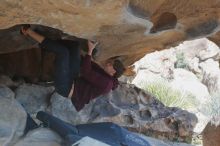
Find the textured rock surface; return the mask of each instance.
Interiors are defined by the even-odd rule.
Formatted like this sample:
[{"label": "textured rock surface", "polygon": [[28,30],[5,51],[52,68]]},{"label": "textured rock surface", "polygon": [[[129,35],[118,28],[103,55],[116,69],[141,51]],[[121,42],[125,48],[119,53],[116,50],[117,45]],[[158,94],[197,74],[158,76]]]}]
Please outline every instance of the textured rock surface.
[{"label": "textured rock surface", "polygon": [[204,103],[209,100],[210,100],[210,95],[208,90],[206,86],[200,82],[198,78],[191,72],[183,69],[175,69],[173,72],[174,79],[171,82],[171,87],[180,91],[184,94],[185,93],[189,93],[193,95],[200,103]]},{"label": "textured rock surface", "polygon": [[[49,81],[52,79],[54,68],[53,63],[54,59],[54,55],[50,53],[42,52],[41,49],[37,48],[31,48],[33,49],[24,50],[16,52],[4,54],[0,54],[0,73],[2,74],[6,74],[12,78],[15,79],[23,78],[26,81],[34,83],[38,82],[40,80]],[[9,47],[11,46],[7,46],[5,47]]]},{"label": "textured rock surface", "polygon": [[59,135],[53,131],[49,129],[43,128],[39,128],[34,130],[33,130],[28,133],[24,138],[20,139],[20,141],[14,145],[17,146],[31,146],[29,145],[34,146],[61,146],[61,141],[62,141]]},{"label": "textured rock surface", "polygon": [[52,94],[52,93],[54,90],[54,88],[52,87],[44,87],[35,85],[31,85],[25,84],[20,86],[16,89],[15,94],[16,98],[19,103],[23,105],[26,110],[27,108],[27,112],[31,114],[37,113],[37,112],[41,110],[45,111],[46,110],[49,103],[49,99]]},{"label": "textured rock surface", "polygon": [[202,83],[206,85],[208,89],[211,94],[218,93],[220,90],[220,73],[219,62],[217,62],[212,59],[208,59],[208,60],[200,64],[200,68],[201,68],[203,74],[203,78]]},{"label": "textured rock surface", "polygon": [[[96,122],[102,122],[107,121],[116,123],[133,131],[158,138],[163,139],[186,141],[186,139],[191,137],[193,127],[196,125],[197,119],[194,115],[186,111],[176,108],[170,108],[166,107],[152,96],[131,85],[121,84],[117,90],[94,100],[84,107],[80,112],[77,113],[70,100],[61,96],[56,93],[52,95],[50,106],[43,106],[47,104],[46,98],[50,90],[48,87],[42,87],[34,85],[20,85],[14,94],[8,87],[0,87],[0,105],[1,103],[0,114],[0,145],[6,146],[10,146],[15,143],[16,146],[36,145],[49,146],[53,145],[56,146],[60,146],[62,141],[58,135],[47,129],[37,129],[30,132],[24,137],[20,137],[23,133],[24,127],[26,123],[26,114],[22,106],[15,100],[14,96],[23,104],[25,109],[35,115],[36,112],[40,110],[44,110],[51,113],[57,117],[73,124]],[[158,144],[162,146],[171,145],[185,145],[183,144],[168,143],[149,138],[147,138],[153,146]],[[24,98],[26,103],[23,103]],[[40,103],[36,103],[37,100]],[[20,95],[23,94],[23,97]]]},{"label": "textured rock surface", "polygon": [[12,53],[6,54],[2,54],[0,58],[0,71],[2,74],[6,74],[11,77],[17,76],[18,77],[23,77],[27,79],[29,79],[29,81],[36,81],[37,77],[39,77],[39,75],[40,69],[39,71],[40,65],[40,50],[38,49],[30,49],[32,50],[28,50]]},{"label": "textured rock surface", "polygon": [[[143,58],[134,64],[135,66],[136,75],[132,81],[130,76],[128,81],[133,83],[137,86],[141,88],[146,89],[147,85],[163,84],[164,87],[170,87],[171,84],[173,89],[177,89],[183,93],[183,95],[190,93],[198,99],[195,105],[195,100],[189,102],[187,98],[187,103],[194,103],[194,107],[187,109],[197,115],[198,122],[193,132],[200,134],[210,120],[217,125],[220,118],[216,118],[219,112],[219,95],[215,93],[218,92],[220,87],[219,80],[220,75],[219,62],[220,49],[212,42],[204,38],[202,39],[198,39],[191,41],[186,41],[178,46],[177,47],[148,54]],[[176,63],[179,63],[178,69],[177,67]],[[126,81],[126,77],[122,80]],[[215,120],[212,118],[215,117]]]},{"label": "textured rock surface", "polygon": [[0,145],[3,146],[11,146],[19,140],[23,134],[24,129],[26,124],[26,114],[24,110],[20,104],[15,100],[14,96],[15,96],[13,92],[8,88],[4,86],[0,86]]},{"label": "textured rock surface", "polygon": [[[96,39],[100,42],[99,49],[97,56],[98,61],[114,56],[121,56],[125,63],[129,64],[140,58],[146,53],[176,45],[184,40],[202,37],[208,37],[219,45],[219,12],[220,2],[215,0],[205,0],[201,1],[195,0],[188,1],[188,0],[177,1],[165,0],[119,0],[107,0],[103,1],[97,0],[80,0],[51,1],[47,0],[31,1],[26,0],[18,1],[7,0],[1,1],[0,10],[1,8],[0,17],[1,22],[0,25],[0,29],[7,29],[9,28],[11,33],[6,33],[6,30],[1,30],[0,32],[1,43],[0,52],[15,51],[28,48],[33,42],[26,42],[23,37],[19,36],[19,32],[17,28],[10,28],[15,25],[27,23],[47,26],[61,30],[71,35],[78,37],[90,39]],[[60,31],[56,30],[56,34],[60,34]],[[10,45],[6,49],[4,44]]]},{"label": "textured rock surface", "polygon": [[218,126],[216,127],[215,125],[211,125],[211,123],[209,123],[206,127],[203,132],[203,146],[219,146],[220,144],[220,137],[219,139],[220,133],[220,127]]},{"label": "textured rock surface", "polygon": [[[191,136],[193,128],[197,122],[197,118],[192,114],[186,111],[181,110],[177,108],[170,108],[166,107],[152,96],[131,85],[121,84],[119,88],[113,92],[109,93],[109,94],[92,101],[87,105],[78,113],[77,113],[70,100],[61,96],[56,93],[52,95],[51,102],[51,106],[47,110],[65,121],[75,124],[93,122],[113,122],[126,127],[133,131],[141,133],[155,137],[159,137],[162,139],[168,139],[173,140],[177,138],[181,141],[185,141],[187,137]],[[31,108],[30,106],[26,106],[27,108]]]}]

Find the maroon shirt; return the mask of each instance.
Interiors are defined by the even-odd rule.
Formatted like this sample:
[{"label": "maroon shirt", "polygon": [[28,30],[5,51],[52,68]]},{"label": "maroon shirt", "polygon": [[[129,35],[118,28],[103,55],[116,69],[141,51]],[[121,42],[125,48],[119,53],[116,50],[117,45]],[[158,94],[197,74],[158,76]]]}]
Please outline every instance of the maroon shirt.
[{"label": "maroon shirt", "polygon": [[118,84],[118,80],[115,78],[106,73],[99,65],[91,61],[91,57],[90,55],[86,55],[82,60],[81,68],[80,72],[80,76],[74,83],[74,91],[71,100],[77,111],[80,111],[84,106],[84,105],[89,103],[89,101],[103,94],[105,94],[114,89],[117,88]]}]

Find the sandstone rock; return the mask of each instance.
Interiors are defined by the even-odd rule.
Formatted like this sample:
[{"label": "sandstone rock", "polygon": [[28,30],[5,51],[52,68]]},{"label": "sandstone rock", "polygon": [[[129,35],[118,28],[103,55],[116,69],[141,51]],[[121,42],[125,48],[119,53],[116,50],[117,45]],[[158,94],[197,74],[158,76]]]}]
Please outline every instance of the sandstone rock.
[{"label": "sandstone rock", "polygon": [[61,146],[61,144],[62,140],[58,134],[49,129],[43,128],[40,128],[33,130],[28,133],[24,138],[20,139],[20,141],[19,142],[14,145],[16,146],[40,146],[38,145],[43,146]]},{"label": "sandstone rock", "polygon": [[26,123],[26,114],[24,110],[20,104],[14,99],[14,94],[9,88],[2,86],[0,86],[0,145],[7,146],[11,146],[18,141],[19,137],[20,139],[23,134],[23,131],[25,127]]},{"label": "sandstone rock", "polygon": [[202,71],[203,77],[202,81],[207,87],[210,93],[213,94],[220,91],[220,71],[219,64],[218,62],[213,60],[214,59],[208,59],[208,60],[199,64],[200,67]]},{"label": "sandstone rock", "polygon": [[43,53],[40,48],[31,48],[31,49],[19,51],[17,52],[4,54],[0,54],[0,73],[5,74],[14,79],[19,79],[19,78],[24,80],[27,82],[37,83],[41,80],[46,81],[51,80],[53,73],[53,66],[54,56],[44,51]]},{"label": "sandstone rock", "polygon": [[207,121],[216,126],[220,125],[220,109],[219,111],[220,103],[220,95],[218,91],[218,93],[212,94],[212,96],[210,100],[210,101],[207,102],[201,106],[200,111],[205,115],[206,115],[207,118],[208,116],[209,121]]},{"label": "sandstone rock", "polygon": [[196,57],[192,58],[192,59],[188,61],[188,65],[189,71],[193,72],[194,73],[199,76],[201,76],[202,72],[199,66],[199,58]]},{"label": "sandstone rock", "polygon": [[[72,105],[70,100],[57,95],[53,95],[51,108],[52,113],[58,117],[70,122],[74,124],[80,122],[84,123],[97,122],[113,122],[125,127],[133,131],[139,132],[156,137],[163,137],[163,139],[175,139],[177,133],[181,133],[183,137],[179,139],[183,141],[185,137],[190,137],[193,128],[198,119],[192,114],[184,110],[181,114],[181,110],[177,108],[170,108],[166,107],[161,103],[157,99],[151,95],[142,91],[136,87],[132,85],[125,84],[121,84],[116,90],[108,94],[109,95],[102,96],[94,100],[87,105],[78,113],[77,113]],[[175,128],[164,119],[172,118],[174,123],[180,124]],[[184,122],[180,122],[181,119]],[[164,135],[170,135],[167,137]]]},{"label": "sandstone rock", "polygon": [[51,104],[50,109],[52,114],[57,117],[67,122],[75,124],[79,124],[80,122],[84,122],[80,120],[80,117],[78,113],[72,103],[71,100],[62,96],[57,93],[54,93],[51,98]]},{"label": "sandstone rock", "polygon": [[13,82],[8,76],[2,75],[0,77],[0,85],[4,85],[9,87],[18,86],[18,83]]},{"label": "sandstone rock", "polygon": [[218,60],[219,59],[220,51],[219,47],[214,43],[210,41],[205,41],[207,42],[206,47],[206,49],[205,50],[201,50],[198,55],[198,57],[201,58],[199,59],[203,61],[211,58],[215,60]]},{"label": "sandstone rock", "polygon": [[[171,131],[176,131],[175,134],[179,135],[179,139],[178,140],[182,141],[184,140],[180,138],[182,137],[183,138],[189,136],[187,135],[192,135],[193,132],[191,131],[186,130],[186,127],[190,128],[194,127],[197,123],[197,118],[192,114],[188,114],[188,111],[178,110],[169,116],[163,119],[159,119],[155,121],[151,124],[150,125],[150,129],[154,129],[155,131],[155,133],[167,133],[168,136]],[[170,135],[171,137],[173,136],[171,135]]]},{"label": "sandstone rock", "polygon": [[[64,2],[62,1],[45,1],[41,0],[36,2],[26,0],[22,1],[2,1],[0,7],[2,11],[0,19],[1,21],[0,28],[3,29],[17,25],[26,23],[43,25],[58,29],[69,34],[82,38],[96,39],[100,42],[99,49],[97,56],[97,60],[103,60],[115,56],[121,56],[126,64],[131,64],[136,60],[144,56],[144,54],[157,50],[161,50],[168,47],[176,45],[181,42],[188,39],[192,39],[210,36],[210,38],[217,43],[219,42],[218,27],[218,12],[219,2],[214,0],[205,0],[201,2],[193,1],[171,1],[161,0],[158,2],[150,0],[135,0],[129,1],[125,0],[115,1],[108,0],[104,1],[74,1],[68,0]],[[9,36],[18,36],[18,29],[12,34],[4,35],[2,36],[12,39]],[[11,50],[17,50],[18,48],[12,46],[18,46],[11,43]],[[20,37],[14,37],[13,41],[10,42],[16,42]],[[5,52],[4,48],[2,46],[0,53]]]},{"label": "sandstone rock", "polygon": [[209,123],[204,130],[202,134],[203,136],[203,146],[219,146],[220,144],[220,137],[219,139],[220,131],[220,127],[218,126],[216,127],[215,125],[211,125],[211,123]]},{"label": "sandstone rock", "polygon": [[167,82],[166,79],[162,78],[160,74],[155,74],[150,71],[146,70],[142,70],[138,71],[138,72],[135,78],[133,79],[132,84],[134,84],[138,87],[142,88],[142,89],[146,88],[147,85],[152,83],[159,82],[164,83],[162,82]]},{"label": "sandstone rock", "polygon": [[191,144],[181,143],[172,142],[168,141],[163,141],[150,137],[143,136],[145,137],[142,137],[149,141],[149,143],[153,146],[193,146]]},{"label": "sandstone rock", "polygon": [[[177,108],[172,108],[166,107],[153,96],[144,92],[133,85],[126,84],[122,84],[114,91],[106,95],[104,95],[92,101],[79,112],[77,112],[69,99],[63,97],[56,93],[52,95],[50,107],[46,107],[45,97],[52,90],[49,88],[26,84],[19,87],[16,91],[16,96],[20,102],[24,103],[25,108],[32,113],[35,113],[40,110],[47,110],[57,117],[73,124],[97,122],[113,122],[125,127],[133,131],[162,139],[166,139],[173,140],[179,137],[179,141],[186,141],[186,138],[191,137],[192,130],[197,120],[195,116],[187,111],[183,111]],[[49,133],[41,130],[37,130],[34,132],[30,132],[25,138],[20,140],[17,144],[18,146],[23,145],[28,145],[29,142],[34,145],[38,144],[33,140],[37,138],[42,145],[48,146],[53,144],[59,146],[60,142],[59,139],[54,142],[55,137]],[[21,111],[15,108],[11,108],[8,103],[1,102],[5,107],[1,106],[1,110],[8,109],[3,119],[12,118],[11,116],[8,116],[7,112],[16,110],[16,116],[14,116],[14,121],[20,123],[17,129],[13,130],[17,133],[19,133],[17,137],[21,135],[23,131],[26,120],[26,114],[21,106],[16,102]],[[7,88],[0,91],[0,96],[5,95],[6,99],[11,98],[15,95]],[[6,132],[9,129],[4,127]],[[10,142],[14,142],[11,139]]]},{"label": "sandstone rock", "polygon": [[72,145],[75,146],[84,146],[88,145],[93,146],[111,146],[109,145],[97,140],[90,137],[86,137],[88,136],[84,137]]},{"label": "sandstone rock", "polygon": [[3,98],[3,97],[6,98],[13,99],[15,95],[14,94],[12,90],[11,90],[7,87],[3,85],[0,85],[1,89],[0,87],[0,97]]},{"label": "sandstone rock", "polygon": [[30,50],[25,50],[13,53],[5,54],[1,54],[0,61],[1,68],[1,72],[4,74],[6,74],[11,77],[22,77],[28,79],[30,80],[28,81],[36,81],[40,71],[39,69],[40,65],[40,50],[38,49],[28,49]]},{"label": "sandstone rock", "polygon": [[45,87],[37,85],[31,84],[33,85],[27,84],[23,84],[25,85],[21,85],[16,89],[15,94],[15,96],[19,103],[22,104],[28,113],[32,114],[36,113],[41,110],[45,111],[46,110],[49,103],[49,99],[54,89],[53,87]]},{"label": "sandstone rock", "polygon": [[[149,142],[150,146],[192,146],[192,145],[181,143],[176,143],[167,141],[163,141],[148,137],[145,136],[141,136]],[[85,146],[89,145],[94,146],[108,146],[104,144],[90,138],[86,137],[84,137],[84,138],[75,143],[76,144],[80,144],[77,146]],[[93,145],[94,144],[96,145]]]},{"label": "sandstone rock", "polygon": [[135,63],[135,70],[137,74],[142,70],[147,70],[155,74],[159,74],[162,77],[168,79],[172,79],[172,72],[174,68],[174,64],[176,61],[176,53],[174,49],[175,48],[172,48],[168,50],[159,51],[161,52],[156,52],[149,54],[148,54],[140,60],[136,62]]},{"label": "sandstone rock", "polygon": [[175,69],[174,72],[174,79],[171,83],[171,87],[180,91],[184,94],[191,94],[196,97],[197,101],[200,101],[198,102],[203,103],[209,100],[210,98],[210,96],[207,87],[201,83],[200,82],[196,76],[192,73],[186,70],[182,69]]},{"label": "sandstone rock", "polygon": [[195,127],[193,131],[197,134],[201,134],[209,122],[211,118],[209,115],[208,117],[206,113],[205,115],[204,113],[201,109],[202,108],[205,108],[203,107],[202,106],[204,106],[203,104],[199,110],[198,108],[198,110],[191,111],[193,112],[191,113],[194,113],[198,119],[198,122]]},{"label": "sandstone rock", "polygon": [[203,39],[198,39],[190,41],[186,41],[179,45],[180,46],[174,47],[176,48],[178,52],[182,52],[184,55],[186,60],[190,60],[196,57],[200,59],[202,61],[206,60],[210,58],[213,58],[218,59],[219,51],[220,53],[218,46],[214,43],[205,38],[201,38]]},{"label": "sandstone rock", "polygon": [[[171,86],[175,90],[177,90],[181,92],[183,96],[185,95],[189,96],[193,95],[191,100],[190,98],[188,102],[192,102],[191,104],[197,106],[186,109],[197,115],[198,121],[195,129],[194,127],[194,132],[201,133],[210,118],[205,116],[197,110],[202,106],[198,102],[204,102],[210,99],[209,91],[207,89],[201,82],[202,76],[202,71],[199,65],[199,58],[195,57],[199,51],[199,47],[204,45],[198,46],[204,41],[200,40],[196,40],[195,42],[191,42],[192,44],[186,42],[186,46],[196,44],[197,46],[196,50],[189,50],[194,48],[188,48],[183,45],[180,45],[180,50],[182,46],[182,48],[186,54],[186,58],[188,63],[188,69],[196,74],[197,76],[190,72],[184,69],[178,69],[170,68],[172,72],[168,78],[162,78],[163,70],[165,70],[165,66],[160,59],[160,56],[166,56],[168,59],[169,57],[174,61],[170,61],[172,67],[175,61],[175,54],[179,52],[179,47],[177,47],[175,52],[171,50],[169,51],[165,50],[161,52],[157,52],[147,55],[142,59],[139,62],[135,63],[137,70],[137,74],[132,82],[134,84],[139,87],[144,89],[149,84],[162,84],[165,86]],[[164,55],[166,51],[169,52],[174,52],[172,53],[168,53]],[[160,121],[160,123],[156,125],[163,125]],[[197,100],[193,97],[194,95],[197,99]],[[151,68],[154,67],[155,71]],[[160,127],[166,127],[165,125]]]}]

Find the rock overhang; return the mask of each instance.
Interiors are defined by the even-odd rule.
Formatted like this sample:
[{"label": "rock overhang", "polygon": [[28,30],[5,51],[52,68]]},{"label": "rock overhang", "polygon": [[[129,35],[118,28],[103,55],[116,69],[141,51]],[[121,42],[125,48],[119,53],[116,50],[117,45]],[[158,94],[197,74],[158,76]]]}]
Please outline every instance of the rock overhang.
[{"label": "rock overhang", "polygon": [[[5,40],[1,44],[0,53],[6,53],[8,50],[15,51],[26,49],[34,44],[30,40],[28,41],[18,33],[19,25],[28,23],[32,24],[36,27],[43,27],[52,29],[51,37],[60,36],[72,36],[85,39],[94,39],[100,42],[96,56],[97,61],[101,61],[108,58],[117,56],[121,58],[126,65],[130,65],[148,53],[158,50],[160,50],[174,46],[185,40],[189,40],[197,38],[206,37],[212,40],[217,44],[219,44],[219,17],[218,13],[220,5],[220,2],[213,0],[196,1],[196,0],[189,1],[185,0],[181,1],[175,1],[159,0],[155,1],[151,0],[124,0],[116,1],[108,0],[104,1],[96,0],[92,1],[88,0],[80,1],[76,0],[56,1],[42,1],[44,0],[34,1],[23,0],[21,1],[1,1],[0,28],[2,29],[0,32],[1,40]],[[10,33],[5,33],[8,28]],[[20,40],[20,43],[16,43]]]}]

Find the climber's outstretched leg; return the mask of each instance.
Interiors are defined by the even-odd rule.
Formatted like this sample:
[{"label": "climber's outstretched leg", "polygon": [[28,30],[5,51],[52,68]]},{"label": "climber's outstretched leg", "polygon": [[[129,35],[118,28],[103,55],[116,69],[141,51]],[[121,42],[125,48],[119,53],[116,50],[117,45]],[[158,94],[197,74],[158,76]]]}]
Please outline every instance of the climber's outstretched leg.
[{"label": "climber's outstretched leg", "polygon": [[[54,78],[55,84],[55,88],[58,93],[67,98],[69,94],[72,87],[73,81],[78,75],[80,68],[80,52],[78,47],[78,43],[76,42],[72,43],[75,44],[70,48],[59,41],[51,40],[41,35],[34,31],[29,27],[23,27],[22,26],[21,31],[25,36],[29,36],[38,42],[41,48],[47,51],[52,52],[56,55],[55,64],[55,80]],[[75,48],[73,48],[74,45]]]},{"label": "climber's outstretched leg", "polygon": [[76,127],[57,118],[45,112],[41,111],[39,111],[36,116],[36,118],[43,122],[43,123],[48,126],[47,127],[53,130],[59,134],[60,136],[64,138],[68,136],[69,135],[79,134],[78,133],[78,131]]}]

